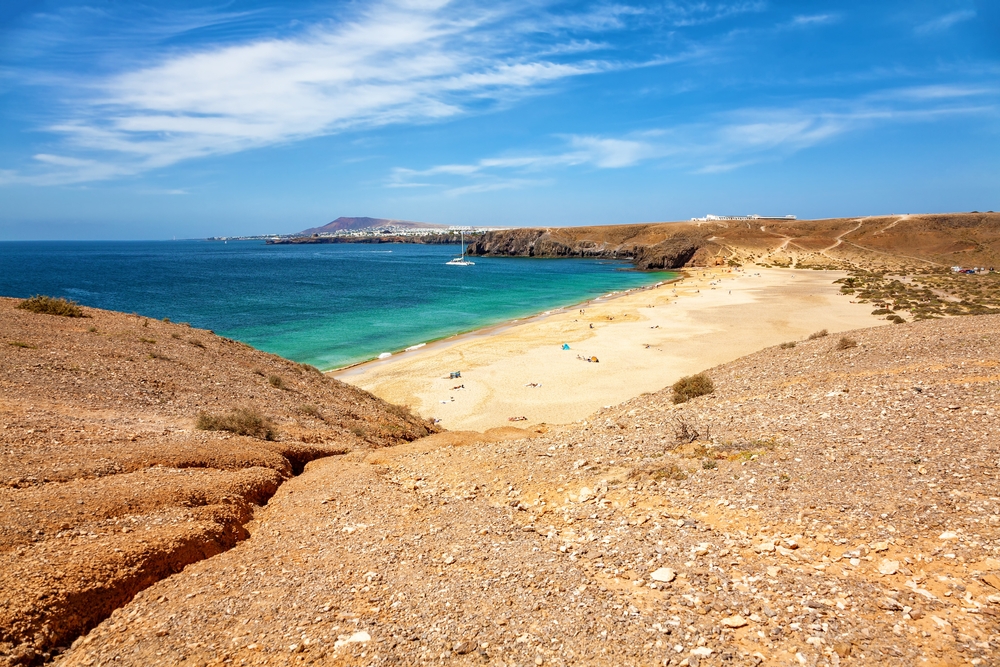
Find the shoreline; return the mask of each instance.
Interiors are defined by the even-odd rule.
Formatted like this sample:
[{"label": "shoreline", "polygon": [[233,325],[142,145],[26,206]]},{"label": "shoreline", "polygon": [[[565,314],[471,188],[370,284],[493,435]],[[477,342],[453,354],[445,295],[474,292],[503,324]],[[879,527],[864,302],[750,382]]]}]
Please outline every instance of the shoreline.
[{"label": "shoreline", "polygon": [[[696,373],[778,343],[801,339],[823,328],[833,333],[888,323],[871,315],[871,305],[854,303],[832,282],[845,272],[805,269],[711,267],[687,270],[672,280],[603,296],[580,304],[450,337],[402,354],[341,369],[330,375],[441,423],[446,429],[482,431],[500,426],[527,426],[568,423],[584,419],[597,410],[668,386],[682,376]],[[460,380],[448,377],[453,370],[462,372]]]},{"label": "shoreline", "polygon": [[445,344],[452,344],[460,342],[464,339],[473,339],[500,333],[509,328],[535,321],[598,302],[606,303],[612,299],[624,297],[640,291],[655,289],[661,286],[684,280],[687,275],[685,268],[668,271],[638,271],[644,273],[676,273],[676,277],[649,285],[613,292],[583,301],[516,318],[443,337],[420,342],[402,349],[388,351],[392,356],[382,359],[377,357],[340,367],[321,371],[338,379],[343,379],[339,376],[350,376],[363,367],[366,368],[401,360],[407,352],[418,353],[439,349]]}]

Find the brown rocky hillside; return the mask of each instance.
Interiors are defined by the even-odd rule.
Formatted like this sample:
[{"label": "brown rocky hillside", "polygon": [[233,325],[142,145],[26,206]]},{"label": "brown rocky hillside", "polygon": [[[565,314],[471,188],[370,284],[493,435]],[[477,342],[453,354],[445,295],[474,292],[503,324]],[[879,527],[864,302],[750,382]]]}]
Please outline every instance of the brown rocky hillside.
[{"label": "brown rocky hillside", "polygon": [[[144,588],[192,563],[230,548],[248,535],[244,526],[284,482],[300,472],[308,461],[352,451],[375,449],[413,440],[436,430],[433,426],[356,388],[331,379],[317,371],[188,326],[87,308],[83,319],[16,310],[14,299],[0,299],[0,664],[38,663],[98,623]],[[236,428],[251,435],[195,428],[201,412],[203,426]]]},{"label": "brown rocky hillside", "polygon": [[923,321],[816,338],[762,351],[708,371],[715,391],[676,405],[669,389],[602,410],[583,423],[532,432],[442,433],[410,444],[315,461],[281,488],[250,525],[252,538],[154,585],[76,642],[59,665],[599,665],[717,667],[729,665],[994,665],[1000,648],[1000,315]]},{"label": "brown rocky hillside", "polygon": [[729,262],[767,262],[778,265],[807,267],[814,266],[846,268],[861,265],[868,269],[883,267],[893,269],[905,266],[1000,266],[1000,213],[959,213],[930,215],[910,215],[794,221],[772,220],[653,223],[591,227],[513,229],[489,232],[468,247],[471,255],[560,257],[600,257],[632,260],[641,269],[664,269]]}]

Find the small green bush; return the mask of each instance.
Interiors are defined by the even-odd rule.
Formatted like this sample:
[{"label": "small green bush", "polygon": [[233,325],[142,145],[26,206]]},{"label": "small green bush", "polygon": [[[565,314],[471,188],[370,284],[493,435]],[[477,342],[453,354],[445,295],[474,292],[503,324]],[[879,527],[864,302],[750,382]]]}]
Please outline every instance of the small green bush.
[{"label": "small green bush", "polygon": [[214,415],[203,411],[198,414],[196,421],[196,428],[200,430],[225,431],[266,440],[275,440],[276,432],[271,421],[266,417],[253,408],[238,408],[227,414],[221,415]]},{"label": "small green bush", "polygon": [[68,301],[63,298],[55,298],[43,295],[35,295],[23,301],[16,306],[17,308],[36,313],[55,315],[59,316],[80,318],[89,317],[74,301]]},{"label": "small green bush", "polygon": [[716,461],[712,459],[704,459],[702,462],[702,468],[708,470],[716,469],[718,467]]},{"label": "small green bush", "polygon": [[139,338],[140,342],[145,343],[151,344],[155,344],[157,340],[149,338],[141,337]]},{"label": "small green bush", "polygon": [[700,373],[695,375],[683,377],[675,383],[672,387],[674,393],[672,399],[674,403],[683,403],[696,397],[712,393],[714,390],[714,386],[710,378],[704,373]]},{"label": "small green bush", "polygon": [[7,344],[14,347],[29,349],[37,349],[37,346],[26,342],[20,341],[11,341]]},{"label": "small green bush", "polygon": [[856,340],[846,337],[841,337],[838,342],[836,346],[836,350],[844,350],[852,348],[857,346],[858,344]]},{"label": "small green bush", "polygon": [[809,340],[813,340],[818,339],[824,337],[828,335],[828,331],[825,329],[812,333],[808,337]]}]

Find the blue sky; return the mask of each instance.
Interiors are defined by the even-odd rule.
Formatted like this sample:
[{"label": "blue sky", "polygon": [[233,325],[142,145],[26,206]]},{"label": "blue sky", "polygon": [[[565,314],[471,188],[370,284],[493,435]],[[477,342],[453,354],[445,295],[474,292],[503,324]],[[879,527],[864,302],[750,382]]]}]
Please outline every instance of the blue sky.
[{"label": "blue sky", "polygon": [[414,0],[379,2],[70,2],[7,0],[0,5],[0,239],[178,238],[297,231],[347,214],[469,225],[575,225],[687,219],[704,213],[827,216],[1000,209],[1000,2],[986,1],[782,2],[755,0],[724,2],[502,2]]}]

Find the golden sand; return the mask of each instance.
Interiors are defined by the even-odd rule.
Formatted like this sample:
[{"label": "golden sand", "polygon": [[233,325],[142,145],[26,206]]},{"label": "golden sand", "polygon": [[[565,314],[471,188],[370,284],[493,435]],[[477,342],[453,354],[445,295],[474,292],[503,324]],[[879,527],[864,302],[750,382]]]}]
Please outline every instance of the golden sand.
[{"label": "golden sand", "polygon": [[[682,281],[620,295],[523,321],[434,343],[416,350],[337,372],[335,376],[393,403],[407,405],[421,416],[439,419],[444,428],[481,431],[496,426],[570,423],[585,418],[597,409],[666,387],[683,377],[782,342],[800,340],[821,328],[833,333],[887,323],[871,315],[872,305],[853,303],[833,282],[844,272],[761,268],[736,271],[718,268],[690,271]],[[461,371],[461,379],[449,379],[450,371]]]}]

